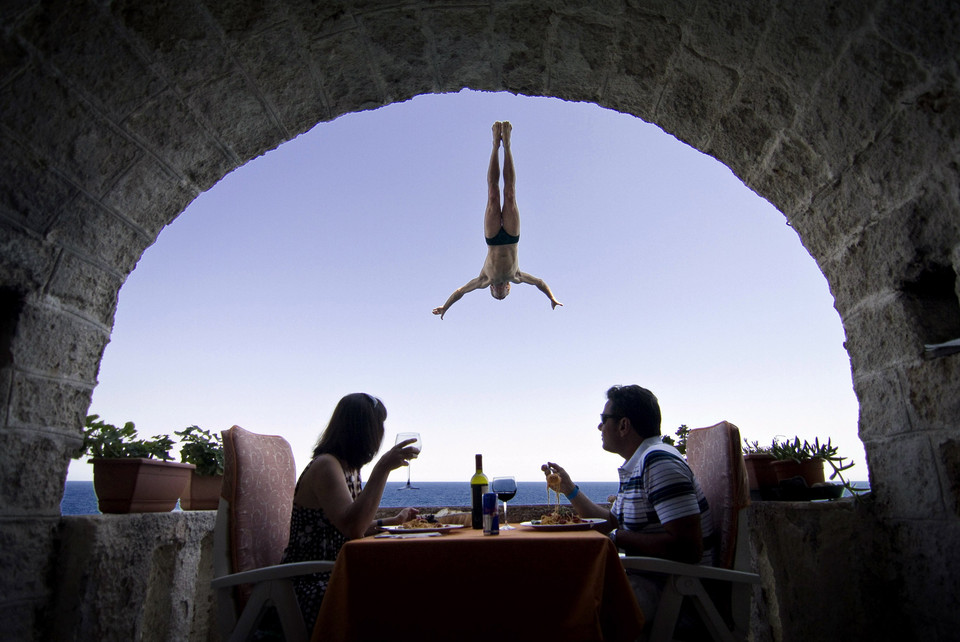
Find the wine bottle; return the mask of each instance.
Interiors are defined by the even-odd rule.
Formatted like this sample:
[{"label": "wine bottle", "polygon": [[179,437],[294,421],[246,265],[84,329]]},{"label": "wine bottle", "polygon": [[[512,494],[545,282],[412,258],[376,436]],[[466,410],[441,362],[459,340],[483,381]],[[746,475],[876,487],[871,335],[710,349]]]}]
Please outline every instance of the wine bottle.
[{"label": "wine bottle", "polygon": [[488,492],[488,479],[482,469],[482,454],[475,455],[476,463],[476,471],[471,480],[472,510],[472,529],[483,529],[482,497],[484,493]]}]

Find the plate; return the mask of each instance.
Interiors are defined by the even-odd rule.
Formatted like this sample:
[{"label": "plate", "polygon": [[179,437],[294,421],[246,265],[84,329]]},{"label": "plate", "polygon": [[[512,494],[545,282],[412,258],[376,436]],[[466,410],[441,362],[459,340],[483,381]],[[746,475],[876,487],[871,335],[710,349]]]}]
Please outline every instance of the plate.
[{"label": "plate", "polygon": [[382,529],[391,533],[403,534],[424,533],[441,533],[453,530],[461,529],[465,525],[457,524],[438,524],[432,527],[416,528],[405,528],[402,526],[383,526]]},{"label": "plate", "polygon": [[586,530],[592,529],[596,525],[606,522],[607,520],[600,518],[583,518],[583,522],[566,524],[541,524],[539,519],[520,523],[521,525],[530,527],[536,530],[551,531],[563,531]]}]

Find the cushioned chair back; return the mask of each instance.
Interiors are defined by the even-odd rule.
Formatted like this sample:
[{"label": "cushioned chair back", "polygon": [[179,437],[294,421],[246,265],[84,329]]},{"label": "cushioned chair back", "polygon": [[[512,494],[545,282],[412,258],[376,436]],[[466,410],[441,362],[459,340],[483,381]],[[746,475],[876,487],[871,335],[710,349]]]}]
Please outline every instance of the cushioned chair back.
[{"label": "cushioned chair back", "polygon": [[[229,504],[229,545],[233,573],[279,564],[288,541],[291,513],[296,480],[295,463],[290,445],[283,437],[255,434],[234,425],[230,430],[222,431],[224,447],[224,478],[221,495]],[[240,608],[245,604],[250,589],[241,586]]]},{"label": "cushioned chair back", "polygon": [[686,457],[709,502],[714,523],[714,532],[719,535],[719,545],[715,550],[715,566],[732,569],[736,547],[739,513],[741,509],[749,504],[749,486],[740,444],[739,428],[725,421],[710,427],[690,430],[687,437]]}]

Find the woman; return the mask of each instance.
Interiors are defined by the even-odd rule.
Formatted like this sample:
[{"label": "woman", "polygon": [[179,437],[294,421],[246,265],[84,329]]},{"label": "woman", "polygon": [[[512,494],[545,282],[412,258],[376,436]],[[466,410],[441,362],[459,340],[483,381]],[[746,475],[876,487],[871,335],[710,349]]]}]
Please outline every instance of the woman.
[{"label": "woman", "polygon": [[[345,541],[371,534],[381,525],[401,524],[419,514],[415,508],[405,508],[392,518],[374,521],[389,473],[418,455],[418,450],[408,446],[415,440],[401,442],[386,452],[375,464],[365,487],[361,487],[360,469],[375,458],[384,436],[384,423],[387,413],[383,403],[376,397],[363,393],[353,393],[342,398],[337,405],[326,428],[320,436],[313,453],[313,459],[298,479],[293,502],[289,543],[281,560],[286,563],[314,560],[334,560]],[[309,629],[316,619],[330,573],[319,573],[295,579],[295,587],[301,611]]]}]

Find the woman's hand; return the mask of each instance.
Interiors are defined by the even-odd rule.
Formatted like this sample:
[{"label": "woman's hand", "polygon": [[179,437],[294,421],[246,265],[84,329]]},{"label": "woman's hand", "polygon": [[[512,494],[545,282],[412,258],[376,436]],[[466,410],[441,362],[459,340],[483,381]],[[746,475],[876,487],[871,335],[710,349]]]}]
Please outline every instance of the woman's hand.
[{"label": "woman's hand", "polygon": [[396,524],[401,525],[411,520],[419,515],[419,509],[408,507],[403,509],[398,513],[394,519],[396,520]]},{"label": "woman's hand", "polygon": [[414,439],[408,439],[397,444],[385,453],[378,461],[378,465],[387,467],[387,470],[391,471],[403,466],[409,465],[409,460],[417,457],[420,450],[409,446],[418,440]]},{"label": "woman's hand", "polygon": [[575,486],[569,474],[561,467],[557,463],[549,462],[541,466],[541,469],[548,478],[548,483],[551,475],[555,475],[559,476],[560,480],[557,490],[565,495],[573,491]]}]

